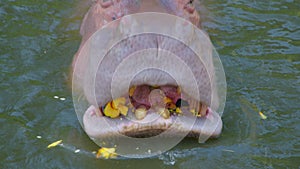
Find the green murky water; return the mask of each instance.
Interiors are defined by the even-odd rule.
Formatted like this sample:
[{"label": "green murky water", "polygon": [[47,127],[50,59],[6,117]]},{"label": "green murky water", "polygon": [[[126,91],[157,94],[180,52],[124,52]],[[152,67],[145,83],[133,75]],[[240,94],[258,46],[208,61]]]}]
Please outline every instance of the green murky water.
[{"label": "green murky water", "polygon": [[[86,135],[81,128],[74,111],[71,94],[67,81],[67,76],[72,58],[80,43],[79,26],[87,7],[78,0],[20,1],[6,0],[0,2],[0,113],[1,139],[0,168],[178,168],[299,168],[300,164],[300,65],[300,2],[295,0],[265,1],[206,1],[202,3],[210,13],[203,15],[204,27],[209,33],[219,53],[225,69],[228,83],[228,92],[227,103],[223,117],[224,126],[223,133],[219,139],[209,141],[205,144],[199,144],[194,140],[187,139],[167,153],[155,158],[138,160],[134,159],[122,160],[100,160],[93,157],[91,152],[98,148]],[[57,147],[53,149],[46,149],[47,144],[60,139],[64,141],[64,147]],[[268,118],[264,121],[259,118],[258,111],[263,111]],[[80,153],[73,153],[76,148],[82,149]],[[54,96],[58,96],[67,100],[54,99]],[[42,135],[41,139],[35,138]]]}]

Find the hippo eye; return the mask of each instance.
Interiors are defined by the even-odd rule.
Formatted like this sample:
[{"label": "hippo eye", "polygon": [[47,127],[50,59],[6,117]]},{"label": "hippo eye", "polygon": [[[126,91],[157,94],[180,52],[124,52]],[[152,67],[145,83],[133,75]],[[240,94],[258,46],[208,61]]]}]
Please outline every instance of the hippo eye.
[{"label": "hippo eye", "polygon": [[113,15],[112,20],[116,20],[116,17],[114,16]]},{"label": "hippo eye", "polygon": [[193,4],[194,0],[189,0],[189,1],[184,7],[185,11],[186,10],[191,14],[193,14],[195,9]]}]

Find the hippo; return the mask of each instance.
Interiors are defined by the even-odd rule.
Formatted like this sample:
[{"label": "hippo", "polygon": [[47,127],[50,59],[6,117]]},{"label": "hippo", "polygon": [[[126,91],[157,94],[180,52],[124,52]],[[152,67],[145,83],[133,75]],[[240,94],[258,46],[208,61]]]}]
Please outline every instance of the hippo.
[{"label": "hippo", "polygon": [[[82,116],[83,129],[92,139],[117,137],[120,135],[136,138],[146,138],[156,136],[166,131],[176,122],[177,126],[172,131],[167,134],[167,137],[186,136],[194,138],[198,138],[201,136],[207,138],[214,138],[220,136],[222,129],[222,121],[220,115],[216,112],[216,108],[220,104],[218,98],[213,75],[208,74],[214,74],[214,69],[211,53],[207,53],[207,61],[205,65],[197,60],[194,53],[190,50],[188,45],[181,43],[170,37],[154,34],[145,34],[128,38],[114,46],[123,52],[117,54],[112,51],[108,52],[102,66],[96,71],[95,82],[95,90],[92,90],[95,94],[96,99],[93,100],[89,87],[84,86],[84,83],[79,85],[83,90],[83,96],[86,97],[89,105]],[[72,65],[72,76],[79,81],[83,81],[88,65],[87,56],[82,56],[84,46],[93,34],[110,23],[132,14],[136,14],[150,12],[163,13],[175,16],[183,19],[198,28],[201,28],[200,16],[195,6],[198,5],[192,0],[94,0],[84,18],[80,30],[82,37],[82,41],[78,51],[74,57]],[[190,83],[184,78],[179,79],[180,86],[171,76],[156,70],[148,70],[133,78],[129,86],[118,84],[121,92],[116,99],[110,95],[113,72],[119,64],[116,58],[127,58],[131,54],[142,49],[150,49],[157,50],[157,48],[166,50],[173,54],[177,54],[190,69],[195,76],[195,81],[199,88],[201,100],[194,98]],[[170,53],[167,61],[164,56],[159,62],[162,63],[172,60],[172,56]],[[174,74],[180,74],[182,71],[174,65]],[[118,105],[124,106],[119,111],[115,108]],[[180,117],[184,117],[186,121],[175,120]],[[126,67],[127,70],[133,69],[134,65]],[[125,72],[121,78],[127,79]],[[102,124],[109,124],[109,127]],[[188,33],[184,36],[190,36]],[[205,124],[209,121],[209,125]]]}]

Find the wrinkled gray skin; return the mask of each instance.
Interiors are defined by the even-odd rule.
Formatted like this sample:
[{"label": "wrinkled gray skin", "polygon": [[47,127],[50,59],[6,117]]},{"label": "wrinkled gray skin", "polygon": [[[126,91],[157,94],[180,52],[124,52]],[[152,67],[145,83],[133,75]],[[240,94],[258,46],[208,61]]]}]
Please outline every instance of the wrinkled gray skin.
[{"label": "wrinkled gray skin", "polygon": [[[98,105],[103,106],[112,99],[110,95],[111,79],[114,71],[118,64],[115,58],[124,58],[133,52],[149,48],[157,48],[164,49],[176,54],[190,67],[196,78],[199,89],[201,101],[191,97],[193,92],[185,78],[179,79],[180,86],[185,89],[184,92],[190,103],[195,100],[208,106],[208,114],[201,118],[197,118],[191,129],[184,121],[178,129],[177,133],[188,132],[190,137],[197,137],[201,134],[210,137],[216,137],[221,133],[222,123],[220,116],[211,110],[215,110],[219,103],[214,90],[214,76],[209,76],[209,74],[214,74],[214,68],[212,63],[210,46],[208,46],[208,61],[205,65],[197,60],[197,56],[186,46],[177,42],[170,38],[156,35],[143,35],[143,37],[130,38],[115,47],[123,50],[122,55],[116,56],[113,50],[109,53],[104,65],[98,70],[96,78],[96,96]],[[143,12],[159,12],[171,14],[187,19],[196,26],[199,27],[200,23],[200,19],[199,15],[195,9],[194,4],[189,4],[190,0],[110,0],[106,1],[98,0],[93,3],[83,20],[80,32],[82,36],[82,42],[78,51],[74,58],[72,65],[72,69],[76,68],[78,71],[72,76],[78,79],[83,79],[87,66],[88,58],[77,58],[84,56],[79,53],[84,53],[83,46],[90,36],[104,25],[125,15]],[[143,120],[138,123],[129,121],[123,118],[110,119],[106,117],[94,106],[90,106],[83,116],[84,129],[91,138],[104,138],[121,134],[134,137],[144,137],[156,135],[163,131],[167,130],[173,123],[176,117],[172,116],[168,119],[159,117],[154,121],[150,123],[142,123]],[[143,85],[143,84],[160,86],[165,85],[177,85],[174,80],[164,74],[153,71],[148,71],[141,77],[137,76],[132,82],[133,85]],[[91,92],[88,87],[81,84],[87,98],[91,104],[96,105],[93,101]],[[121,95],[128,93],[128,86],[124,86],[120,85],[124,92]],[[185,116],[192,119],[188,110],[183,110]],[[145,119],[155,116],[155,113],[148,113]],[[208,119],[211,125],[204,125],[204,121]],[[111,127],[105,128],[103,124],[108,122]],[[194,35],[186,34],[187,38]],[[161,62],[169,62],[162,59]],[[109,55],[114,55],[114,57],[109,57]],[[176,136],[176,132],[171,134]]]}]

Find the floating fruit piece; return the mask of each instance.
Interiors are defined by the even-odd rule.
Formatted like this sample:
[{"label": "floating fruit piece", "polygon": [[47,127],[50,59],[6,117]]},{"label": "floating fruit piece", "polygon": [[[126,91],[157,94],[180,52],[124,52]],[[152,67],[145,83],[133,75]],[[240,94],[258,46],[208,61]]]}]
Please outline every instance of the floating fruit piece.
[{"label": "floating fruit piece", "polygon": [[261,112],[259,112],[259,114],[262,120],[263,118],[263,120],[267,119],[267,116],[265,115]]},{"label": "floating fruit piece", "polygon": [[106,159],[112,158],[116,158],[117,156],[116,152],[115,154],[116,149],[114,148],[100,148],[97,153],[96,156],[96,158],[98,158],[102,157]]},{"label": "floating fruit piece", "polygon": [[135,110],[135,116],[137,120],[141,120],[144,119],[147,113],[147,111],[145,107],[141,107]]},{"label": "floating fruit piece", "polygon": [[63,142],[61,141],[63,140],[59,140],[59,141],[54,142],[48,145],[47,148],[50,148],[55,147]]}]

